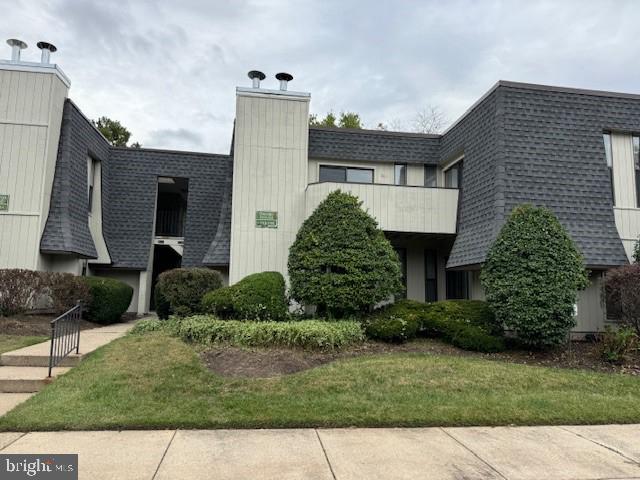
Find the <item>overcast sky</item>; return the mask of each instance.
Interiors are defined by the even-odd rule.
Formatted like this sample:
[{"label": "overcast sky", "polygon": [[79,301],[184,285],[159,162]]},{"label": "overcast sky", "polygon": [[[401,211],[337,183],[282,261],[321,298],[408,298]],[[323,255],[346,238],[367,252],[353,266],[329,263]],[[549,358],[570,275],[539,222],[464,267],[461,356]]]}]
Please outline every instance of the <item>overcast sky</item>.
[{"label": "overcast sky", "polygon": [[[312,92],[311,111],[322,114],[330,110],[359,112],[367,127],[374,128],[380,122],[409,125],[416,112],[428,105],[439,105],[451,123],[499,79],[640,93],[640,0],[462,1],[385,2],[381,1],[303,1],[182,0],[178,1],[0,0],[0,28],[5,38],[17,37],[30,44],[22,59],[38,61],[37,40],[47,40],[60,49],[52,58],[72,80],[70,96],[90,119],[105,115],[123,122],[143,146],[225,153],[229,150],[234,114],[234,88],[251,84],[245,72],[255,68],[268,74],[263,86],[276,88],[275,72],[286,71],[295,77],[289,89]],[[1,59],[10,57],[9,46],[5,46]]]}]

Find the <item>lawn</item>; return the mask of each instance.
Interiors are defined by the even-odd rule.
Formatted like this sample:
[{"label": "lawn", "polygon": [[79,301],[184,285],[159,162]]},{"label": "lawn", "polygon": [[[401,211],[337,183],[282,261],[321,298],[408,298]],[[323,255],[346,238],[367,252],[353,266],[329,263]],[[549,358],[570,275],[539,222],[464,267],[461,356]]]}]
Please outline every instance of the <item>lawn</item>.
[{"label": "lawn", "polygon": [[46,341],[49,337],[37,336],[26,336],[14,335],[0,334],[0,354],[21,348],[38,343]]},{"label": "lawn", "polygon": [[576,424],[640,422],[640,378],[619,374],[609,374],[521,365],[474,358],[411,353],[369,356],[342,360],[296,374],[266,379],[224,378],[208,371],[193,348],[179,340],[162,333],[153,333],[142,336],[128,335],[97,351],[75,368],[0,420],[0,430],[21,430],[159,428],[236,428],[334,426],[412,426]]}]

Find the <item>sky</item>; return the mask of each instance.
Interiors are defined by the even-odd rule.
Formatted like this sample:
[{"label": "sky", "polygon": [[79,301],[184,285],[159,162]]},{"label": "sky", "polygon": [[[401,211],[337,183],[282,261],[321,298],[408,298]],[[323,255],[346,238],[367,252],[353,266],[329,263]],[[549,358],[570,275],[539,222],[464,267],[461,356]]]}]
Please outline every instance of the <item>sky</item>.
[{"label": "sky", "polygon": [[[246,72],[255,69],[265,72],[264,88],[277,88],[276,72],[286,71],[295,76],[288,89],[311,93],[311,113],[351,111],[359,113],[366,127],[374,128],[380,123],[409,129],[417,113],[430,105],[439,108],[451,124],[499,80],[640,93],[640,0],[539,0],[337,1],[153,0],[119,1],[67,0],[0,0],[0,30],[5,38],[19,38],[30,45],[23,53],[23,60],[39,61],[38,40],[54,43],[59,49],[52,57],[72,81],[69,96],[90,119],[105,115],[124,124],[144,147],[228,153],[234,120],[235,86],[250,86]],[[10,58],[10,48],[0,46],[0,58]]]}]

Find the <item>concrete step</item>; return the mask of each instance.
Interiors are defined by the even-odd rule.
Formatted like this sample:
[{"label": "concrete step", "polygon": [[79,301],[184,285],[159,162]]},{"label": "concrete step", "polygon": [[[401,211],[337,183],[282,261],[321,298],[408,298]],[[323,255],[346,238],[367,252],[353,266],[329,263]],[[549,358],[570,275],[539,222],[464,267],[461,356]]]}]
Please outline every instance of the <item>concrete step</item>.
[{"label": "concrete step", "polygon": [[65,367],[57,367],[53,369],[52,378],[47,378],[48,368],[44,367],[4,366],[0,366],[0,392],[7,393],[31,393],[40,391],[45,386],[53,380],[53,378],[66,372],[71,368]]},{"label": "concrete step", "polygon": [[[18,350],[0,355],[0,365],[3,366],[30,367],[48,367],[49,361],[49,355],[39,354],[20,354]],[[59,362],[57,366],[64,367],[73,367],[78,365],[83,356],[81,355],[70,354]]]},{"label": "concrete step", "polygon": [[25,401],[36,393],[0,393],[0,416],[5,414],[21,403]]}]

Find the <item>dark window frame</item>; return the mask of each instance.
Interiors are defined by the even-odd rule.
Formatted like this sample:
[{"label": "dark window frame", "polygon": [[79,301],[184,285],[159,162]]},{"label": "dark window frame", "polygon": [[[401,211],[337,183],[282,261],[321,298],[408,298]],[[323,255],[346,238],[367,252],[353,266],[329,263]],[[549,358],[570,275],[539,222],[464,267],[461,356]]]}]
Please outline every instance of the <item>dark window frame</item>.
[{"label": "dark window frame", "polygon": [[[318,172],[318,183],[332,182],[339,183],[361,183],[372,184],[374,183],[375,169],[371,168],[361,167],[355,167],[338,165],[320,164]],[[370,172],[371,178],[371,182],[364,182],[360,181],[356,182],[349,180],[348,172],[351,170],[364,171]],[[343,180],[326,180],[322,179],[322,173],[323,169],[326,170],[342,171],[344,173]]]},{"label": "dark window frame", "polygon": [[612,141],[611,132],[603,132],[603,141],[605,152],[605,159],[607,167],[609,172],[609,176],[613,207],[616,205],[613,169]]},{"label": "dark window frame", "polygon": [[[437,165],[424,165],[424,187],[429,188],[438,188],[438,169]],[[433,175],[431,176],[426,172],[431,171]]]},{"label": "dark window frame", "polygon": [[636,192],[636,207],[640,209],[640,136],[636,135],[632,135],[632,147],[634,159],[635,176]]},{"label": "dark window frame", "polygon": [[469,299],[469,276],[467,271],[457,270],[446,270],[446,299]]},{"label": "dark window frame", "polygon": [[[432,302],[438,300],[438,258],[436,250],[428,249],[424,251],[425,285],[425,302]],[[433,263],[433,269],[434,275],[430,278],[429,271],[429,266],[428,264],[431,259]],[[431,291],[434,295],[429,295]],[[429,289],[431,285],[432,289]]]},{"label": "dark window frame", "polygon": [[[406,186],[408,182],[408,163],[394,163],[394,185],[399,186]],[[401,168],[400,174],[398,171],[398,168]]]},{"label": "dark window frame", "polygon": [[[463,169],[464,157],[452,164],[444,170],[444,184],[445,188],[450,188],[461,189],[463,182]],[[448,175],[454,170],[456,171],[456,186],[449,185],[449,179]]]}]

